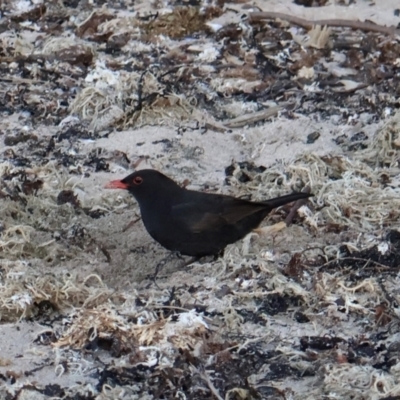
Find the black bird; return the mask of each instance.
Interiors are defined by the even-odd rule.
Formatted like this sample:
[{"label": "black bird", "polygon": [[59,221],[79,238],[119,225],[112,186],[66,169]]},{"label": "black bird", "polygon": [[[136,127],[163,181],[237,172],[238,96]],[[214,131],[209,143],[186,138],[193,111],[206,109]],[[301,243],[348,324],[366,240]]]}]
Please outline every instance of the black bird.
[{"label": "black bird", "polygon": [[261,202],[253,202],[224,195],[206,193],[184,189],[171,179],[156,170],[144,169],[133,173],[121,180],[115,180],[108,183],[104,188],[117,189],[126,189],[133,195],[139,204],[143,223],[149,234],[166,249],[186,255],[198,258],[209,255],[217,256],[228,245],[241,239],[257,227],[262,221],[273,209],[288,203],[313,196],[312,194],[299,192]]}]

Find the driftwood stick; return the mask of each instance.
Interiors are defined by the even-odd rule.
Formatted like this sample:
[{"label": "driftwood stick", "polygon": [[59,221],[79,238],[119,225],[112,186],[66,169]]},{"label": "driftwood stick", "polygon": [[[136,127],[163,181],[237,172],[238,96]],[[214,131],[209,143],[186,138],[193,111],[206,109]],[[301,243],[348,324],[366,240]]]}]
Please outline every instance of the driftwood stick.
[{"label": "driftwood stick", "polygon": [[391,35],[400,34],[400,30],[393,26],[388,27],[368,22],[340,19],[331,19],[310,21],[302,18],[287,14],[275,12],[253,12],[249,14],[250,21],[256,22],[258,21],[272,19],[280,19],[307,29],[312,29],[315,25],[334,27],[344,27],[361,30],[388,34]]}]

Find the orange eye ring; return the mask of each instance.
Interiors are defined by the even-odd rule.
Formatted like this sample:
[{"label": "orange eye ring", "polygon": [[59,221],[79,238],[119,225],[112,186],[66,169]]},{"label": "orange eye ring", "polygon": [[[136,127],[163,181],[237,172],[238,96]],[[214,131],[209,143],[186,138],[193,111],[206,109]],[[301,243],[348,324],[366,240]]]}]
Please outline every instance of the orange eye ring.
[{"label": "orange eye ring", "polygon": [[143,181],[143,178],[139,176],[137,176],[133,179],[133,183],[136,185],[140,185]]}]

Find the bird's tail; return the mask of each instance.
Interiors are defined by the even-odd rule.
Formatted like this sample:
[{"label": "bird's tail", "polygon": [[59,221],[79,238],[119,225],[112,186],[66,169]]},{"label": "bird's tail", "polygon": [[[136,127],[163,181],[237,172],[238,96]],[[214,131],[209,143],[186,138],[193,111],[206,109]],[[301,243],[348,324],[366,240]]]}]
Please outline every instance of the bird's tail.
[{"label": "bird's tail", "polygon": [[296,201],[301,199],[305,199],[313,196],[313,194],[302,192],[297,192],[291,194],[271,199],[265,202],[265,204],[268,204],[271,208],[271,210],[284,205],[288,203]]}]

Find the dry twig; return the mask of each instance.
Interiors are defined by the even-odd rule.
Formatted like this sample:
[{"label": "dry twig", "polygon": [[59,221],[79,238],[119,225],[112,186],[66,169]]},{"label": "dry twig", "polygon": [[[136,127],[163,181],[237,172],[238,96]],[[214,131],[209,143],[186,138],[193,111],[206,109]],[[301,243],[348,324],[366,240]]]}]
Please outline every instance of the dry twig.
[{"label": "dry twig", "polygon": [[307,29],[312,29],[315,25],[334,27],[341,27],[361,30],[388,34],[391,35],[400,34],[400,30],[393,26],[387,27],[369,22],[365,22],[341,19],[331,19],[310,21],[305,19],[287,14],[274,12],[254,12],[249,14],[250,21],[255,22],[270,19],[280,19]]}]

